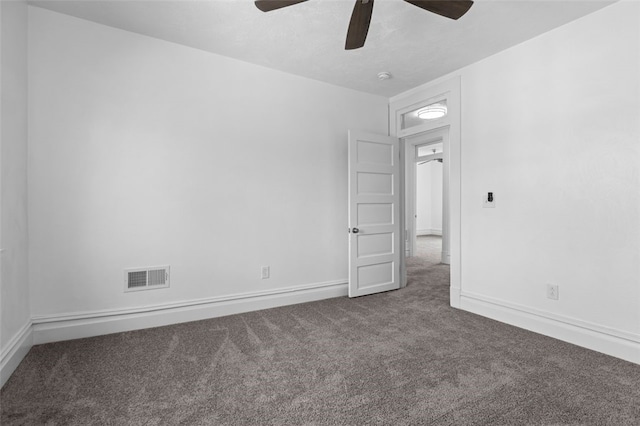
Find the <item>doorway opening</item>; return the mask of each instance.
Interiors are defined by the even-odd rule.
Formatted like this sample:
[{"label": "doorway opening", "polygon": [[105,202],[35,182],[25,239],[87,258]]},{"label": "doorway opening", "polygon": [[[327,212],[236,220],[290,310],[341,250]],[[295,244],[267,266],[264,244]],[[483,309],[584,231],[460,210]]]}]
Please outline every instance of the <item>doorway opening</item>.
[{"label": "doorway opening", "polygon": [[[449,206],[449,127],[443,127],[430,131],[421,133],[404,139],[406,151],[405,162],[405,223],[406,230],[405,257],[414,257],[418,255],[418,242],[432,241],[428,246],[432,252],[436,243],[440,244],[439,254],[432,254],[439,257],[439,262],[450,265]],[[420,250],[426,250],[426,246]]]},{"label": "doorway opening", "polygon": [[414,218],[415,226],[415,248],[413,255],[421,258],[429,263],[437,264],[442,262],[443,204],[443,142],[437,142],[417,146],[416,161],[415,165],[416,169],[416,194]]},{"label": "doorway opening", "polygon": [[407,286],[412,282],[438,286],[449,287],[450,240],[449,227],[449,127],[446,126],[404,138],[405,150],[405,223],[406,233],[405,250],[407,273]]},{"label": "doorway opening", "polygon": [[[418,249],[411,243],[415,240],[412,228],[412,211],[414,175],[412,166],[415,154],[415,146],[425,144],[439,132],[443,132],[443,204],[442,245],[441,255],[443,263],[436,265],[432,269],[440,269],[449,287],[449,305],[456,308],[461,308],[461,154],[461,134],[460,130],[461,110],[461,80],[459,75],[449,79],[424,85],[390,99],[389,112],[390,135],[401,138],[404,168],[401,185],[402,227],[405,232],[403,241],[405,247],[402,251],[401,262],[402,286],[408,285],[412,259],[420,259],[416,257],[409,257]],[[446,107],[446,114],[439,118],[429,119],[422,119],[421,115],[422,109],[437,104]]]}]

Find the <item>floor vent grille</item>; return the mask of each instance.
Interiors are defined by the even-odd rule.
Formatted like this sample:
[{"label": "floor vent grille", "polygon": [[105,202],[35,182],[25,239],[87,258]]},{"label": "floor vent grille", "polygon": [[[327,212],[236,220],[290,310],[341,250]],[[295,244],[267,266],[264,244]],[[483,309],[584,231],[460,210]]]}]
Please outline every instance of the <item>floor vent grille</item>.
[{"label": "floor vent grille", "polygon": [[161,288],[165,288],[169,287],[169,266],[159,266],[161,267],[137,268],[131,268],[125,269],[125,292],[132,291],[144,290]]}]

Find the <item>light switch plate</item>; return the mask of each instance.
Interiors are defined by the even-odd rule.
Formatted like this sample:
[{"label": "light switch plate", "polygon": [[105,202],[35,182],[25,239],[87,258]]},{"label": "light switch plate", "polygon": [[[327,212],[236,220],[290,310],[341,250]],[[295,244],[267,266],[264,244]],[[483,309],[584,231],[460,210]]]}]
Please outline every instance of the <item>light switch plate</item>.
[{"label": "light switch plate", "polygon": [[485,193],[483,197],[483,208],[495,208],[496,206],[496,197],[494,192],[492,201],[489,201],[488,198],[489,194],[487,193]]}]

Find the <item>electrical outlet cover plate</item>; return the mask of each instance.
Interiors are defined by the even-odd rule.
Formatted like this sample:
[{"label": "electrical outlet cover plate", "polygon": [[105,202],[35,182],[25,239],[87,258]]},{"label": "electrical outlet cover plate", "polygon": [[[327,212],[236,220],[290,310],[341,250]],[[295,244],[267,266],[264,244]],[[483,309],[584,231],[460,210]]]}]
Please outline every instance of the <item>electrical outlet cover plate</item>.
[{"label": "electrical outlet cover plate", "polygon": [[547,287],[547,298],[554,300],[558,300],[559,298],[559,289],[557,285],[548,284]]},{"label": "electrical outlet cover plate", "polygon": [[261,279],[268,279],[270,276],[270,267],[268,266],[263,266],[261,270]]}]

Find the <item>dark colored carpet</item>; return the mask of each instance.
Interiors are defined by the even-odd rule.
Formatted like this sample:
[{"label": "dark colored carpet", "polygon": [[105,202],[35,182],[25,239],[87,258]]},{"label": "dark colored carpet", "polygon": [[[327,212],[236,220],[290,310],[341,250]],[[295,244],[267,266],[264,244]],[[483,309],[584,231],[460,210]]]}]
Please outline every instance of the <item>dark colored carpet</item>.
[{"label": "dark colored carpet", "polygon": [[2,425],[40,424],[75,425],[109,424],[116,425],[494,425],[640,425],[640,366],[448,307],[448,266],[414,258],[409,261],[410,285],[404,290],[353,299],[340,298],[190,323],[38,346],[33,348],[0,393]]}]

